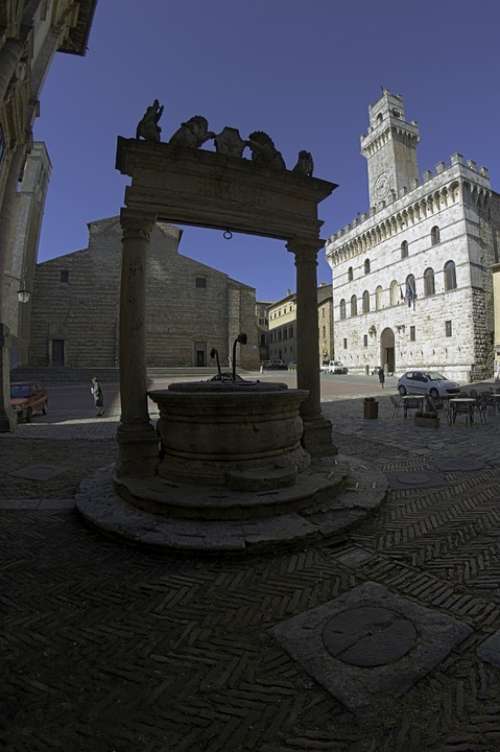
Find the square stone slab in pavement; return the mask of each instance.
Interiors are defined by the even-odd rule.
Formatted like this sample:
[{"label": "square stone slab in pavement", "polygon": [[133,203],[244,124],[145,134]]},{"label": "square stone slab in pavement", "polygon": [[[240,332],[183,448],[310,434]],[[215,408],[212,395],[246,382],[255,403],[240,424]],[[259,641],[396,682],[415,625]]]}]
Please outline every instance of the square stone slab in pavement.
[{"label": "square stone slab in pavement", "polygon": [[374,556],[374,552],[369,551],[360,547],[355,547],[337,556],[337,560],[343,565],[351,568],[355,568],[366,562],[366,561]]},{"label": "square stone slab in pavement", "polygon": [[374,704],[380,699],[403,694],[418,680],[440,663],[454,647],[470,635],[473,631],[469,626],[435,610],[423,607],[397,595],[378,583],[368,582],[319,607],[292,618],[272,629],[272,633],[290,655],[319,683],[350,710]]},{"label": "square stone slab in pavement", "polygon": [[64,468],[41,464],[36,464],[27,466],[13,472],[9,473],[9,475],[29,480],[39,481],[43,481],[51,479],[65,472]]},{"label": "square stone slab in pavement", "polygon": [[477,650],[478,656],[483,660],[497,667],[500,667],[500,630],[497,631],[483,642],[479,646]]}]

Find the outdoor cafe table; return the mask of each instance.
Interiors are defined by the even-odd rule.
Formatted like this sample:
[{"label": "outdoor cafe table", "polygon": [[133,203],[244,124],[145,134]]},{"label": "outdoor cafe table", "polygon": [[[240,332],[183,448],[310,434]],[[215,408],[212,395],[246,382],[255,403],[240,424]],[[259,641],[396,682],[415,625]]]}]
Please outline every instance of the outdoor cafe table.
[{"label": "outdoor cafe table", "polygon": [[468,414],[469,424],[472,424],[474,421],[474,411],[476,404],[476,400],[473,398],[457,398],[449,398],[449,407],[448,420],[449,424],[455,423],[456,415],[456,404],[466,404],[468,407]]},{"label": "outdoor cafe table", "polygon": [[500,409],[500,393],[493,393],[489,395],[495,400],[495,412],[498,413]]},{"label": "outdoor cafe table", "polygon": [[407,418],[407,412],[408,408],[411,404],[410,400],[416,400],[420,402],[420,409],[424,408],[423,407],[426,396],[424,395],[406,395],[402,396],[404,417]]}]

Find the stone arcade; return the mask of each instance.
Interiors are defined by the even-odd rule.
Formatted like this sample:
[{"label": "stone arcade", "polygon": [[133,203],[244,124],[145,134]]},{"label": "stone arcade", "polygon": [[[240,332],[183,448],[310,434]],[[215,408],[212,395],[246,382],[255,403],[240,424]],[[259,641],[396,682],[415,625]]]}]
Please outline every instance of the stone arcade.
[{"label": "stone arcade", "polygon": [[[118,138],[116,168],[132,178],[121,213],[123,252],[120,309],[120,374],[121,422],[118,429],[119,459],[113,475],[107,469],[83,484],[77,503],[80,513],[104,530],[146,543],[189,550],[245,552],[254,545],[296,541],[332,533],[361,516],[383,498],[386,489],[381,475],[364,469],[358,482],[368,491],[353,511],[351,499],[342,501],[345,482],[352,469],[334,459],[330,422],[321,415],[316,272],[318,250],[323,246],[316,206],[337,186],[312,177],[312,155],[302,151],[294,171],[287,171],[282,158],[267,134],[254,131],[245,142],[233,128],[216,135],[209,131],[206,119],[197,115],[182,125],[167,144],[159,142],[158,101],[145,114],[138,131],[146,140]],[[149,394],[160,405],[163,458],[159,469],[159,442],[147,410],[145,320],[146,260],[151,230],[157,220],[260,235],[284,240],[295,257],[297,272],[297,390],[288,390],[285,385],[273,385],[225,380],[178,385]],[[217,153],[198,149],[205,141],[214,138]],[[253,152],[251,161],[241,157],[245,145]]]}]

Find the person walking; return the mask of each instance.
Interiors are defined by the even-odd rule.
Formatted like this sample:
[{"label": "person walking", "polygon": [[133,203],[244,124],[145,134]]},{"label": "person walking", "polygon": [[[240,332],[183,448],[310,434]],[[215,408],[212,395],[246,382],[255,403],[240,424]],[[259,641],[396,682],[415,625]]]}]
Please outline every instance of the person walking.
[{"label": "person walking", "polygon": [[382,389],[384,388],[385,376],[384,370],[383,367],[380,367],[378,371],[378,375],[379,381],[380,384]]},{"label": "person walking", "polygon": [[103,394],[101,386],[97,379],[97,377],[93,377],[91,381],[91,388],[90,390],[93,397],[96,410],[96,416],[100,416],[104,415]]}]

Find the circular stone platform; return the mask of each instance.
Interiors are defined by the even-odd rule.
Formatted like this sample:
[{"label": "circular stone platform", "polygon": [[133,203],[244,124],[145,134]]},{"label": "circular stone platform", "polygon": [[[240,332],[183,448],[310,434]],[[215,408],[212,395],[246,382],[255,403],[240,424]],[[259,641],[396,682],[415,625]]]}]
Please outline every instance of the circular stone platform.
[{"label": "circular stone platform", "polygon": [[[76,501],[77,510],[90,523],[109,535],[120,537],[131,542],[174,553],[204,554],[246,554],[327,539],[339,535],[377,509],[385,497],[387,489],[386,477],[378,470],[359,458],[337,455],[316,460],[301,476],[301,489],[294,487],[264,492],[221,491],[218,487],[203,489],[183,484],[167,484],[160,478],[143,481],[114,478],[113,466],[101,469],[91,478],[82,482]],[[120,492],[126,499],[116,493],[115,482],[124,484]],[[287,493],[292,504],[292,509],[287,507]]]},{"label": "circular stone platform", "polygon": [[332,656],[350,665],[362,667],[376,667],[397,661],[409,652],[416,642],[417,632],[412,622],[400,614],[386,608],[370,606],[363,606],[356,608],[351,608],[333,617],[325,626],[322,637],[325,647]]}]

